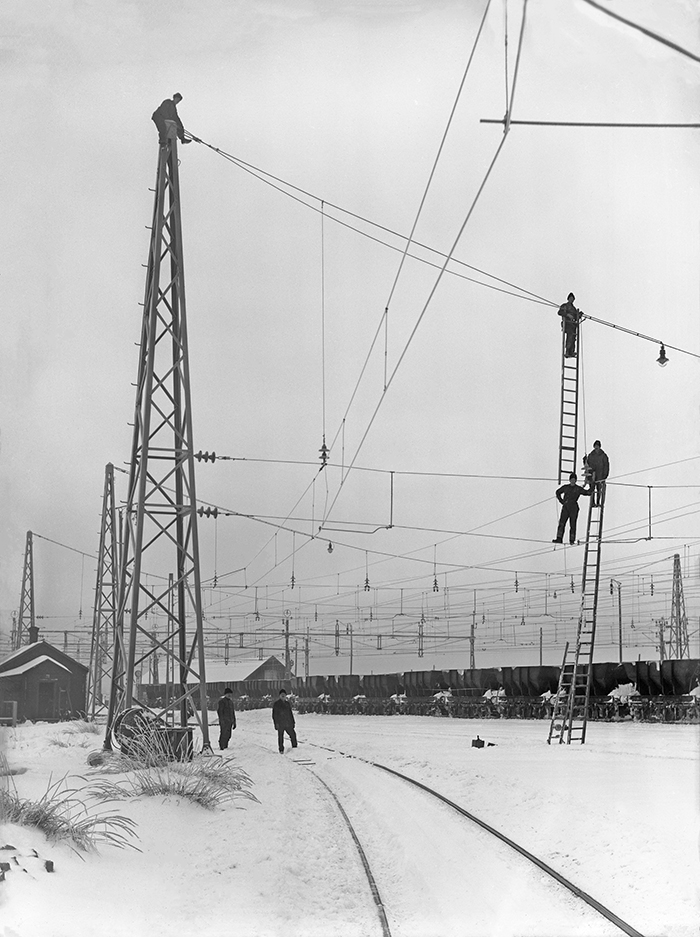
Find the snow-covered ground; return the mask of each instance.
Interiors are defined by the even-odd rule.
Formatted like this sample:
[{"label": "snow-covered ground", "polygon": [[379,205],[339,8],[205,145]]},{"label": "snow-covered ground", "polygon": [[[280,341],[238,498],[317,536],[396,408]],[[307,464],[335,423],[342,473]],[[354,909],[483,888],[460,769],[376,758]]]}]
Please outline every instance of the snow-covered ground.
[{"label": "snow-covered ground", "polygon": [[[357,850],[335,803],[319,778],[334,790],[355,827],[372,868],[394,937],[481,937],[485,935],[614,935],[622,932],[495,838],[420,791],[360,760],[367,759],[392,767],[430,785],[541,858],[647,937],[695,937],[700,931],[700,864],[698,860],[700,735],[696,726],[591,723],[586,745],[548,746],[546,722],[454,720],[445,718],[302,715],[297,718],[300,747],[280,757],[268,709],[240,713],[228,755],[251,775],[257,802],[242,799],[211,812],[189,803],[148,798],[107,805],[137,822],[140,852],[103,847],[98,855],[78,856],[65,845],[48,843],[39,832],[13,825],[0,827],[0,839],[27,854],[33,849],[56,864],[53,875],[28,865],[30,873],[9,872],[0,887],[0,936],[5,937],[190,937],[353,937],[381,935],[380,923]],[[100,748],[101,736],[70,732],[68,724],[37,724],[4,731],[4,749],[12,769],[28,769],[12,778],[22,797],[40,797],[50,781],[69,774],[71,786],[85,786],[98,775],[86,762],[88,751]],[[470,741],[478,734],[491,745],[477,750]]]}]

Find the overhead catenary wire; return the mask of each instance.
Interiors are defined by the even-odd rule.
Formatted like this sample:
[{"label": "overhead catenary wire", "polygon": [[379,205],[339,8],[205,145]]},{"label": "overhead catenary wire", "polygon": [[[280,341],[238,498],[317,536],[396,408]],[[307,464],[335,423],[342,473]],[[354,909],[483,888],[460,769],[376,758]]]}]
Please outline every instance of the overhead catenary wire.
[{"label": "overhead catenary wire", "polygon": [[[444,472],[420,470],[404,470],[355,465],[353,471],[401,476],[420,477],[453,478],[540,482],[556,484],[557,480],[554,476],[505,475],[492,473]],[[649,488],[648,484],[623,482],[618,480],[625,477],[700,459],[700,455],[613,476],[607,480],[607,484],[622,487],[630,487]],[[316,462],[307,460],[277,459],[222,455],[217,455],[217,459],[235,462],[248,462],[256,464],[266,464],[316,466]],[[651,488],[675,489],[698,488],[697,484],[676,484],[672,485],[656,484]],[[344,471],[344,464],[329,461],[326,466]]]},{"label": "overhead catenary wire", "polygon": [[[361,438],[354,455],[348,466],[345,477],[347,478],[364,444],[383,402],[413,340],[423,318],[429,307],[444,273],[448,262],[460,239],[480,195],[500,153],[506,138],[505,134],[498,147],[470,209],[454,241],[450,252],[431,289],[427,299],[399,356],[398,360],[386,382],[377,404],[371,416],[367,426]],[[322,529],[335,504],[345,482],[341,481],[339,488],[327,512],[324,516],[320,529]]]},{"label": "overhead catenary wire", "polygon": [[[312,199],[320,204],[323,200],[326,209],[331,208],[346,214],[402,240],[406,240],[406,236],[387,227],[310,193],[203,140],[190,133],[191,139],[209,148],[228,161],[313,211],[319,211],[316,205],[306,202],[267,180],[272,179]],[[556,308],[561,304],[451,256],[448,262],[470,269],[512,289],[507,289],[472,278],[448,267],[444,272],[492,290],[532,303]],[[662,340],[587,314],[584,318],[652,343],[661,344]],[[330,215],[326,212],[326,218],[392,250],[399,252],[404,250]],[[666,348],[700,359],[700,354],[663,341]],[[412,244],[445,259],[444,253],[414,239]],[[441,265],[415,254],[408,254],[411,258],[439,270]],[[377,337],[381,330],[384,320],[383,316],[377,330]],[[490,122],[502,124],[503,119]],[[509,127],[517,122],[510,120]],[[375,336],[370,353],[374,346]]]},{"label": "overhead catenary wire", "polygon": [[[590,128],[667,129],[700,129],[700,123],[657,123],[623,122],[581,121],[525,120],[519,119],[510,121],[511,126],[573,127]],[[504,124],[504,118],[482,118],[479,123],[486,124]]]},{"label": "overhead catenary wire", "polygon": [[[189,133],[190,138],[212,150],[229,162],[281,193],[313,211],[320,212],[319,204],[324,203],[326,218],[388,248],[401,253],[403,249],[380,239],[328,213],[329,208],[362,222],[405,242],[407,236],[392,229],[301,188],[269,172],[227,152]],[[448,273],[486,287],[536,303],[553,307],[559,304],[468,263],[453,257],[450,262],[485,276],[518,292],[514,293],[448,269]],[[442,251],[414,239],[412,244],[443,259],[446,255]],[[441,264],[426,259],[414,254],[408,254],[411,258],[438,269]],[[311,204],[274,184],[278,183],[312,200]]]},{"label": "overhead catenary wire", "polygon": [[385,306],[387,315],[395,291],[417,226],[420,218],[443,151],[450,128],[478,45],[492,0],[486,0],[484,10],[471,51],[448,118],[426,185],[424,190],[395,276]]},{"label": "overhead catenary wire", "polygon": [[700,61],[700,56],[688,50],[633,21],[627,19],[615,12],[601,5],[593,0],[582,0],[584,2],[610,17],[642,33],[648,37],[699,63]]}]

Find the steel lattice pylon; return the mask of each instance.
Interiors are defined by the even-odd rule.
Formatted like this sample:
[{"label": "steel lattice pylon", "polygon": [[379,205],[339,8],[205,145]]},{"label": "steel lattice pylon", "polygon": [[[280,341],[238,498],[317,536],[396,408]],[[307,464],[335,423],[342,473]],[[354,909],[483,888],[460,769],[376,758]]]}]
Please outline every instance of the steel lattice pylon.
[{"label": "steel lattice pylon", "polygon": [[[105,748],[111,748],[111,733],[119,714],[138,704],[136,692],[141,674],[148,674],[151,655],[158,651],[170,661],[174,677],[173,700],[165,700],[161,715],[167,719],[179,712],[182,727],[193,712],[202,732],[204,749],[210,749],[207,719],[202,607],[193,446],[178,167],[177,140],[169,139],[159,150],[140,348],[133,440],[121,554],[112,682]],[[153,625],[146,620],[149,613],[165,615],[166,629],[153,641]],[[202,701],[200,710],[193,704]]]},{"label": "steel lattice pylon", "polygon": [[104,684],[111,678],[113,666],[113,652],[116,630],[117,599],[119,562],[115,495],[114,490],[114,467],[111,463],[106,466],[103,499],[103,505],[98,556],[98,562],[86,702],[86,711],[88,718],[92,719],[108,710],[104,700]]},{"label": "steel lattice pylon", "polygon": [[690,657],[688,627],[683,588],[680,558],[680,554],[674,554],[673,582],[669,644],[669,659],[681,659]]},{"label": "steel lattice pylon", "polygon": [[26,538],[24,561],[19,613],[16,622],[13,644],[13,650],[17,650],[28,641],[31,629],[35,628],[34,574],[33,561],[33,538],[32,531],[27,531]]}]

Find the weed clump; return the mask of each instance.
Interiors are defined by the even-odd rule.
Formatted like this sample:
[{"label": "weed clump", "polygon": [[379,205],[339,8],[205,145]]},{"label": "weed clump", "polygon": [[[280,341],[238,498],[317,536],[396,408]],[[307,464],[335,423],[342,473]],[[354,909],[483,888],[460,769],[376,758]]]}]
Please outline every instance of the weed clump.
[{"label": "weed clump", "polygon": [[231,800],[240,799],[257,800],[251,789],[252,781],[243,769],[220,757],[210,754],[198,756],[191,761],[178,761],[173,759],[157,736],[144,733],[140,738],[129,739],[128,753],[105,765],[104,773],[114,773],[115,769],[128,776],[116,782],[104,780],[90,787],[90,795],[102,800],[122,800],[142,796],[158,796],[184,798],[207,809],[213,809]]},{"label": "weed clump", "polygon": [[[52,842],[64,841],[77,850],[94,851],[101,845],[109,845],[119,848],[131,847],[136,848],[131,840],[136,836],[134,821],[118,814],[101,812],[91,814],[80,798],[80,791],[75,788],[68,788],[65,777],[57,782],[49,782],[46,792],[38,799],[20,798],[13,784],[0,790],[0,822],[17,824],[38,829]],[[0,769],[8,769],[6,760],[0,752]]]}]

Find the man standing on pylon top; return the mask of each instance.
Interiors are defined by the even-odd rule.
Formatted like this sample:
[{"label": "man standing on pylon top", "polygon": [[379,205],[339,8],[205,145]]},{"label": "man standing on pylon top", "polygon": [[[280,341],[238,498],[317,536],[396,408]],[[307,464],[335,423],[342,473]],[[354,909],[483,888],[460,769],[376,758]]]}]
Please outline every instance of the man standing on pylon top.
[{"label": "man standing on pylon top", "polygon": [[567,302],[559,307],[558,315],[562,317],[562,325],[565,335],[565,358],[575,357],[577,353],[577,345],[578,325],[582,317],[582,313],[574,307],[575,297],[573,293],[568,293]]},{"label": "man standing on pylon top", "polygon": [[168,139],[174,139],[176,135],[184,145],[192,141],[184,137],[184,128],[177,111],[177,106],[182,99],[182,95],[176,92],[171,99],[165,99],[153,113],[152,118],[159,132],[159,144],[164,146]]}]

